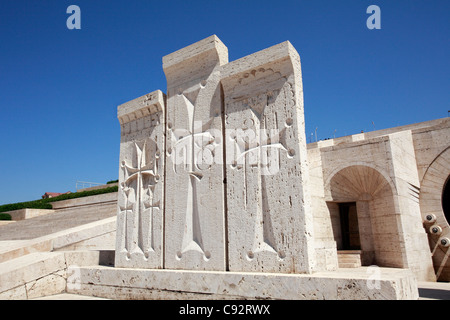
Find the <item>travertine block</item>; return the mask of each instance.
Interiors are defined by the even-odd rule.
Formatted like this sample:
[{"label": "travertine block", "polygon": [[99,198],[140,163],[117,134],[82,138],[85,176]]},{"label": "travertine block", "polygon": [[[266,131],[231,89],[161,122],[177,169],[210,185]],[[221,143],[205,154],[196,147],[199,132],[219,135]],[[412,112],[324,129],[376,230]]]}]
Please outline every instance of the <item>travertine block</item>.
[{"label": "travertine block", "polygon": [[227,64],[223,69],[222,78],[225,101],[226,157],[229,263],[230,271],[255,271],[297,273],[309,273],[313,271],[314,250],[311,206],[308,188],[308,178],[303,107],[303,93],[301,77],[300,57],[288,41]]},{"label": "travertine block", "polygon": [[166,75],[168,96],[167,105],[166,184],[166,197],[165,212],[166,216],[165,235],[165,267],[171,269],[225,270],[226,264],[224,182],[222,142],[222,102],[220,86],[220,75],[221,65],[228,63],[228,51],[224,44],[214,35],[194,44],[168,55],[163,58],[163,68]]},{"label": "travertine block", "polygon": [[[97,267],[80,267],[80,285],[69,289],[71,293],[126,299],[259,299],[325,300],[357,300],[362,299],[379,300],[418,299],[417,283],[413,275],[409,270],[401,269],[377,268],[373,269],[365,268],[354,269],[350,272],[343,270],[310,274],[280,274],[256,272],[251,273],[177,270],[160,270],[118,269],[99,266]],[[374,277],[375,271],[378,276]]]},{"label": "travertine block", "polygon": [[153,268],[163,268],[163,245],[164,165],[164,157],[165,95],[160,91],[155,91],[118,107],[118,116],[121,126],[120,162],[117,228],[115,266],[120,267]]}]

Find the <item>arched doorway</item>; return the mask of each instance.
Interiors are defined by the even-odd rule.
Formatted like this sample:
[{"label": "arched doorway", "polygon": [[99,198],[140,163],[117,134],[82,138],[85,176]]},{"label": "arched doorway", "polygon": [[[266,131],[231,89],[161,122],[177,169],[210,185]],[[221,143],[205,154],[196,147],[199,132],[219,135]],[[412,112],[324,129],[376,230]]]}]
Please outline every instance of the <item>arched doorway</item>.
[{"label": "arched doorway", "polygon": [[[404,240],[400,237],[401,231],[401,226],[398,219],[397,208],[394,198],[395,188],[390,178],[382,174],[376,169],[366,165],[351,165],[340,170],[333,175],[329,181],[328,185],[331,201],[327,202],[332,222],[334,235],[338,250],[350,250],[358,248],[361,250],[361,259],[362,265],[376,264],[380,266],[404,268],[407,264],[406,259],[403,253]],[[355,232],[357,227],[357,235]]]}]

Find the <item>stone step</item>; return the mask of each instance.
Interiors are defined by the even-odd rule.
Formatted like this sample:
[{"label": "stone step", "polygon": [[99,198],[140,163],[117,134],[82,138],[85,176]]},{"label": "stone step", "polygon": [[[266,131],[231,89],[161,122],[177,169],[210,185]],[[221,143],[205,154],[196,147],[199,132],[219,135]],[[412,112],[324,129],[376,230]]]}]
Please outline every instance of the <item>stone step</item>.
[{"label": "stone step", "polygon": [[361,251],[357,250],[350,250],[348,251],[338,251],[338,256],[337,254],[339,268],[357,268],[361,267]]},{"label": "stone step", "polygon": [[108,250],[113,248],[115,243],[116,215],[108,218],[88,223],[54,233],[48,234],[41,237],[25,240],[18,240],[0,241],[0,263],[15,259],[19,257],[38,252],[47,252],[61,250],[74,250],[79,249],[84,250],[88,249],[95,250]]},{"label": "stone step", "polygon": [[0,263],[0,300],[20,300],[31,299],[49,295],[60,294],[66,292],[67,280],[79,266],[98,266],[102,259],[100,251],[67,251],[65,252],[35,252],[4,262]]},{"label": "stone step", "polygon": [[360,255],[348,255],[342,254],[338,256],[340,260],[344,262],[344,261],[348,262],[351,261],[355,261],[360,260]]},{"label": "stone step", "polygon": [[86,224],[111,217],[116,216],[117,212],[117,205],[114,201],[113,203],[102,203],[77,207],[56,210],[54,213],[24,220],[18,221],[14,223],[5,225],[0,225],[0,241],[23,240],[33,239],[71,228]]},{"label": "stone step", "polygon": [[29,254],[15,259],[0,263],[0,299],[27,299],[31,297],[36,297],[43,295],[43,291],[54,294],[64,292],[65,288],[65,279],[64,271],[66,268],[64,253],[42,252]]},{"label": "stone step", "polygon": [[361,267],[361,264],[359,263],[353,263],[343,262],[339,262],[339,268],[357,268]]},{"label": "stone step", "polygon": [[109,299],[96,297],[94,296],[81,295],[73,294],[64,293],[60,294],[57,294],[49,296],[45,296],[31,299],[32,300],[111,300]]}]

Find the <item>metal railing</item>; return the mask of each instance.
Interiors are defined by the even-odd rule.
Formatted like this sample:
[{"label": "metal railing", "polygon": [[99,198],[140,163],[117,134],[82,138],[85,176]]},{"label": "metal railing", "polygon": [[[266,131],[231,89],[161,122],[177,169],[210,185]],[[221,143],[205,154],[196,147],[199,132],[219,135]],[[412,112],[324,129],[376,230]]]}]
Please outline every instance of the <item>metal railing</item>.
[{"label": "metal railing", "polygon": [[76,190],[78,190],[88,188],[95,186],[103,185],[103,183],[90,182],[82,181],[76,181]]}]

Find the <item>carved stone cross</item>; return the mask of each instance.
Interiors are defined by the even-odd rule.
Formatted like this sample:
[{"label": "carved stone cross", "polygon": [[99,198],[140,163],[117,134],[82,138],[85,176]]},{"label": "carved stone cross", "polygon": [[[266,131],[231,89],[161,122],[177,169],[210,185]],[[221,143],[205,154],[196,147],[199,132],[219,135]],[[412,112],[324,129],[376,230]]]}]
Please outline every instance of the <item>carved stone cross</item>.
[{"label": "carved stone cross", "polygon": [[[128,193],[127,198],[127,207],[125,207],[125,214],[132,208],[138,217],[138,231],[137,248],[143,252],[145,257],[148,257],[149,252],[153,251],[152,240],[152,217],[154,208],[159,210],[159,204],[153,203],[153,193],[155,184],[159,181],[160,177],[157,171],[158,150],[154,160],[150,162],[147,158],[148,151],[147,140],[142,143],[135,142],[135,148],[137,164],[136,167],[130,166],[124,160],[121,165],[125,176],[123,183],[124,192]],[[132,250],[129,234],[127,235],[126,246],[129,255]],[[134,191],[134,203],[128,205],[131,190]],[[146,213],[149,216],[148,219],[143,219]],[[148,200],[144,200],[144,195],[147,195]],[[144,222],[148,220],[149,224]],[[126,221],[126,226],[129,224]]]}]

